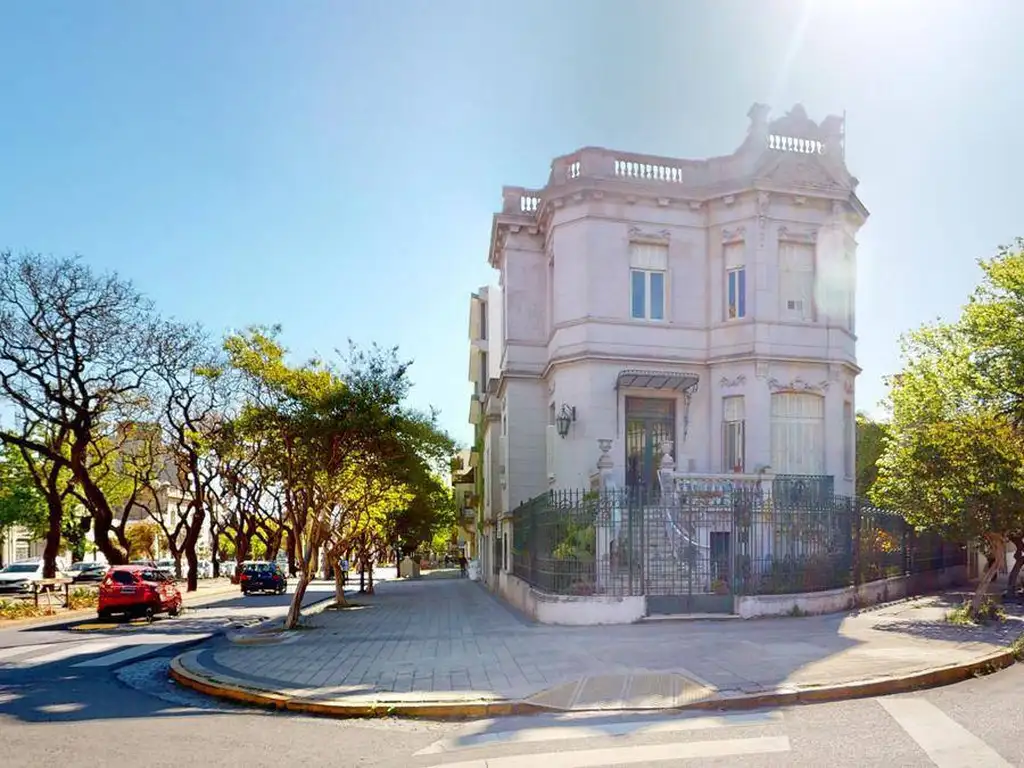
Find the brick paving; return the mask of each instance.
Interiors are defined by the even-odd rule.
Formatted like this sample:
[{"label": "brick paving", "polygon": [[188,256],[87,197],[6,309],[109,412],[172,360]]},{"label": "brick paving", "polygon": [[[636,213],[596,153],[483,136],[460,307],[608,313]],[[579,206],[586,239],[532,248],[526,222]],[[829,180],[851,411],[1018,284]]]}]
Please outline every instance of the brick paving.
[{"label": "brick paving", "polygon": [[970,661],[1009,645],[1024,627],[1017,617],[991,627],[958,627],[944,622],[945,612],[961,597],[953,594],[905,601],[852,614],[751,620],[644,622],[628,626],[562,627],[533,624],[470,580],[429,579],[382,583],[374,596],[359,596],[353,609],[322,612],[308,620],[309,628],[291,635],[285,643],[255,646],[231,645],[202,652],[198,658],[206,669],[260,688],[325,699],[491,699],[562,700],[563,704],[657,706],[714,694],[753,693],[797,686],[835,685],[870,678],[904,675],[946,664]]}]

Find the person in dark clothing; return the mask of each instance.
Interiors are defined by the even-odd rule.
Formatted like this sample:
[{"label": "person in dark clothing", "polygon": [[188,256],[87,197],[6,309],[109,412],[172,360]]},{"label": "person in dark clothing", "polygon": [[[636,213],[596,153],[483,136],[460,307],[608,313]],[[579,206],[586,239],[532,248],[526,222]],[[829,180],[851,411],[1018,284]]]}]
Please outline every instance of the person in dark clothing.
[{"label": "person in dark clothing", "polygon": [[464,578],[467,574],[468,562],[464,554],[460,554],[458,559],[460,570],[460,576]]}]

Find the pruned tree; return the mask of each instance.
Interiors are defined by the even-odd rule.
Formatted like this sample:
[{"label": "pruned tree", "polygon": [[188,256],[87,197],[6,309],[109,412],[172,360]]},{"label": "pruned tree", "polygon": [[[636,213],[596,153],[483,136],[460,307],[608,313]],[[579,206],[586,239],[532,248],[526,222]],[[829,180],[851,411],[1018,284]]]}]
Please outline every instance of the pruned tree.
[{"label": "pruned tree", "polygon": [[11,425],[0,426],[0,439],[69,469],[84,504],[93,517],[96,543],[110,563],[124,563],[128,554],[109,540],[114,513],[110,499],[95,478],[90,452],[99,431],[134,415],[159,356],[154,353],[166,344],[170,330],[153,312],[151,304],[128,282],[113,274],[97,275],[77,259],[47,257],[31,254],[16,257],[9,252],[0,254],[0,397],[12,407],[21,422],[40,426],[48,434],[68,430],[68,449],[65,453]]}]

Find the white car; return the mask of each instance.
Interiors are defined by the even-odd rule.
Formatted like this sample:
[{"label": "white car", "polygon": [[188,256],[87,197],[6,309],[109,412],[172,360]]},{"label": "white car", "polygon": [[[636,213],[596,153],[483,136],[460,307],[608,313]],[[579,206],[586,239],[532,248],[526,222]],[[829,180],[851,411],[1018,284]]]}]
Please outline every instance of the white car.
[{"label": "white car", "polygon": [[[13,563],[0,570],[0,594],[22,594],[31,592],[33,583],[43,580],[43,562],[40,558]],[[67,567],[62,559],[58,559],[56,564],[58,577],[64,576]]]}]

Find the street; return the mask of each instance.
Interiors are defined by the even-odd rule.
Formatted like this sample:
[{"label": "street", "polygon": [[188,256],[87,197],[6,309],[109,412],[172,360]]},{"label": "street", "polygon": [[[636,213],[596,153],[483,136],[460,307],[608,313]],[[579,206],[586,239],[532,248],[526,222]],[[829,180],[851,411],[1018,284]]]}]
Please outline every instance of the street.
[{"label": "street", "polygon": [[[252,710],[222,703],[177,687],[166,678],[169,659],[190,645],[225,643],[224,629],[284,614],[287,596],[249,597],[228,595],[179,619],[96,628],[92,620],[66,627],[0,631],[0,720],[5,766],[141,763],[157,766],[199,762],[220,765],[271,766],[286,760],[308,765],[437,766],[517,768],[541,763],[550,768],[658,764],[685,761],[703,765],[772,766],[991,766],[1024,765],[1024,713],[1018,705],[1024,666],[947,688],[891,697],[745,713],[549,715],[466,722],[401,721],[393,719],[343,721]],[[330,597],[331,585],[319,582],[308,591],[306,605]]]}]

